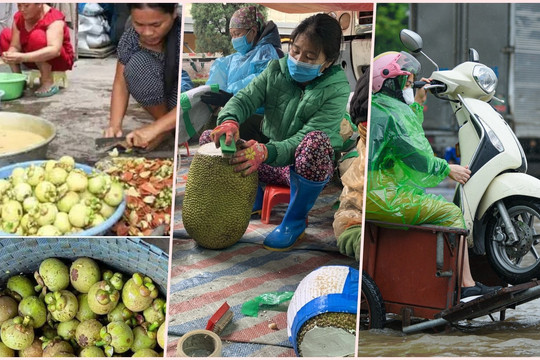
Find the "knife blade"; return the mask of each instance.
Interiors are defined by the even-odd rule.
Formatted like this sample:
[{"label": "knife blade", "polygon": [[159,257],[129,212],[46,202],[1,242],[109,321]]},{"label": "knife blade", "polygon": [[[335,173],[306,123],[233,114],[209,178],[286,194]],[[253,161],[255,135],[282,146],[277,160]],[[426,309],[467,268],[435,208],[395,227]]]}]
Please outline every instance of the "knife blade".
[{"label": "knife blade", "polygon": [[117,147],[121,148],[126,149],[128,148],[125,135],[120,137],[110,137],[96,138],[95,141],[95,146],[97,151],[102,152],[106,152],[111,150]]}]

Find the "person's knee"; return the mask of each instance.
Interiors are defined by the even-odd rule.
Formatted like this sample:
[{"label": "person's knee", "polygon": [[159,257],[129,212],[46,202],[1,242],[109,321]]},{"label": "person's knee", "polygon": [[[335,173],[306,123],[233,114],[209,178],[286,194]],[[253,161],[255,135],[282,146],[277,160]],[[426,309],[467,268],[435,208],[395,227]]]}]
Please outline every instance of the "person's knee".
[{"label": "person's knee", "polygon": [[296,156],[300,156],[304,152],[314,153],[319,153],[323,156],[328,156],[329,158],[333,158],[333,148],[330,140],[327,134],[323,131],[315,130],[307,133],[297,148]]},{"label": "person's knee", "polygon": [[157,105],[164,102],[164,89],[163,66],[160,61],[146,51],[139,51],[131,56],[130,60],[125,64],[124,77],[129,91],[136,101],[145,106],[150,106]]},{"label": "person's knee", "polygon": [[29,34],[28,42],[26,46],[25,52],[31,52],[39,50],[45,48],[47,45],[47,39],[46,32],[42,30],[36,29]]},{"label": "person's knee", "polygon": [[11,42],[12,36],[11,29],[9,28],[4,28],[0,33],[0,53],[2,53],[8,50]]},{"label": "person's knee", "polygon": [[322,181],[331,176],[334,170],[333,158],[334,152],[328,135],[322,131],[312,131],[307,134],[300,143],[295,152],[295,167],[298,174],[309,180],[316,181]]}]

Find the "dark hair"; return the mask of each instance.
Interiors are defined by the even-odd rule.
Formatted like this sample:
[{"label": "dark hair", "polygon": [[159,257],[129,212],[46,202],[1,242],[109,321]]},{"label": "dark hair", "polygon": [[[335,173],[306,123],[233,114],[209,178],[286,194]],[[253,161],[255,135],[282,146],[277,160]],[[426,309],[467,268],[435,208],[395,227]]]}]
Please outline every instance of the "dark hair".
[{"label": "dark hair", "polygon": [[[179,65],[176,61],[180,53],[180,49],[179,44],[180,40],[180,19],[177,17],[174,22],[172,27],[166,37],[164,74],[165,94],[167,98],[170,98],[175,90],[175,84],[178,79],[179,73]],[[130,11],[134,9],[142,9],[147,8],[154,9],[158,9],[167,14],[174,14],[177,10],[177,3],[128,3],[127,5]]]},{"label": "dark hair", "polygon": [[328,61],[332,61],[332,65],[338,58],[340,53],[340,48],[342,37],[342,30],[338,21],[334,18],[327,14],[321,13],[309,17],[303,20],[293,31],[291,35],[292,44],[299,35],[304,35],[317,47],[319,51],[322,50]]},{"label": "dark hair", "polygon": [[353,121],[356,125],[366,120],[369,104],[369,94],[371,89],[369,85],[370,79],[370,70],[369,66],[368,66],[358,80],[355,89],[353,96],[350,102],[350,114]]},{"label": "dark hair", "polygon": [[165,13],[172,14],[176,11],[177,7],[177,4],[173,3],[128,3],[127,5],[129,10],[138,9],[150,8],[151,9],[158,9]]}]

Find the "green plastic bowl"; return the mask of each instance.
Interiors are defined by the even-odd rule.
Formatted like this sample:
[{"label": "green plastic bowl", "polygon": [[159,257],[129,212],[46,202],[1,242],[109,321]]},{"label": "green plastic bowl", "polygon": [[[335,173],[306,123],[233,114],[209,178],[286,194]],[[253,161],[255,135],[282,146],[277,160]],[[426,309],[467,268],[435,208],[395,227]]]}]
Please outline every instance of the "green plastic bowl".
[{"label": "green plastic bowl", "polygon": [[0,73],[0,89],[5,93],[1,100],[11,100],[16,99],[22,96],[24,88],[26,81],[26,75],[21,74],[17,73]]}]

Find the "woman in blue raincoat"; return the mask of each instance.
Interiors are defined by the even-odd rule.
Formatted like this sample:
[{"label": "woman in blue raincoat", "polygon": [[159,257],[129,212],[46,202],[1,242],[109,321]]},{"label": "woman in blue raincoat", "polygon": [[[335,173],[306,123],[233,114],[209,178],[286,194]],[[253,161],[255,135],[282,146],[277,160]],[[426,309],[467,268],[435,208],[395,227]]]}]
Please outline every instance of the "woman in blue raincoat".
[{"label": "woman in blue raincoat", "polygon": [[[218,93],[209,92],[202,97],[202,101],[215,106],[224,106],[229,99],[248,84],[267,67],[269,60],[278,59],[284,56],[281,46],[280,36],[276,24],[271,21],[266,22],[262,14],[253,6],[241,8],[234,13],[230,20],[229,29],[233,46],[236,52],[228,56],[216,59],[211,68],[207,85],[218,84],[220,89]],[[258,109],[257,113],[262,114],[262,109]]]},{"label": "woman in blue raincoat", "polygon": [[[406,224],[432,224],[451,227],[466,228],[460,207],[447,201],[441,196],[425,193],[425,187],[434,187],[447,177],[462,184],[467,183],[471,172],[467,167],[456,164],[449,165],[445,160],[435,156],[422,128],[423,116],[423,105],[426,95],[425,89],[419,89],[415,97],[412,87],[414,76],[420,71],[420,65],[416,59],[408,53],[388,52],[375,57],[373,64],[372,96],[370,122],[368,178],[366,196],[366,219],[394,222]],[[500,287],[489,287],[473,280],[469,266],[467,250],[463,265],[461,297],[483,295],[500,289]]]}]

